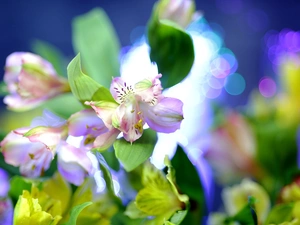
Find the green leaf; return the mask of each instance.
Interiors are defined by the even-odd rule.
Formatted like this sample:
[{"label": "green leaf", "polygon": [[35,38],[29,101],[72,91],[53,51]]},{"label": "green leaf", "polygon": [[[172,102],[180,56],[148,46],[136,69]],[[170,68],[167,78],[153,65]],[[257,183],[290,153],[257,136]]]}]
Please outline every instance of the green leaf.
[{"label": "green leaf", "polygon": [[157,62],[158,70],[163,75],[161,79],[164,88],[167,88],[176,84],[183,80],[187,76],[190,71],[194,61],[194,49],[192,40],[189,34],[188,34],[173,22],[166,20],[159,20],[158,18],[156,6],[153,11],[153,15],[148,24],[148,40],[151,50],[150,55],[151,61]]},{"label": "green leaf", "polygon": [[25,178],[20,176],[14,176],[10,181],[10,185],[9,196],[16,200],[18,199],[20,195],[22,195],[23,190],[28,190],[30,192],[31,190],[32,182]]},{"label": "green leaf", "polygon": [[109,166],[111,168],[116,171],[119,171],[120,167],[120,164],[117,158],[116,157],[115,153],[112,146],[109,149],[103,152],[101,152],[102,155]]},{"label": "green leaf", "polygon": [[5,82],[0,82],[0,96],[5,96],[9,94],[7,86]]},{"label": "green leaf", "polygon": [[266,224],[280,224],[287,221],[291,221],[293,214],[294,203],[288,203],[286,204],[282,204],[274,206],[269,214],[265,223]]},{"label": "green leaf", "polygon": [[102,85],[108,88],[111,82],[111,78],[115,76],[119,76],[119,51],[120,45],[113,27],[109,19],[104,11],[100,8],[96,8],[86,14],[79,16],[75,18],[72,25],[73,31],[73,45],[76,52],[81,52],[83,59],[83,66],[88,75],[98,82]]},{"label": "green leaf", "polygon": [[[193,207],[189,212],[185,221],[189,220],[193,222],[189,224],[200,224],[203,216],[205,215],[206,211],[205,204],[206,206],[204,193],[201,181],[196,169],[190,161],[182,148],[178,146],[175,154],[171,161],[174,168],[176,172],[175,177],[176,175],[176,182],[180,190],[187,195],[188,195],[193,205]],[[186,175],[189,174],[189,176]]]},{"label": "green leaf", "polygon": [[46,108],[50,110],[52,112],[66,119],[70,117],[73,114],[83,109],[83,107],[81,103],[76,99],[72,93],[67,93],[58,96],[49,100],[40,106],[44,109]]},{"label": "green leaf", "polygon": [[[184,219],[186,216],[188,212],[188,210],[180,210],[182,211],[178,211],[174,214],[173,215],[170,219],[169,221],[171,222],[170,224],[178,225],[181,224],[181,223]],[[166,224],[168,224],[167,222]],[[200,224],[199,222],[198,224]]]},{"label": "green leaf", "polygon": [[116,156],[123,165],[126,171],[130,171],[134,169],[149,158],[152,154],[157,139],[156,134],[157,133],[150,129],[146,129],[148,130],[145,130],[141,138],[140,138],[134,142],[132,144],[128,142],[123,138],[116,140],[113,145],[114,147]]},{"label": "green leaf", "polygon": [[90,77],[86,75],[82,72],[81,67],[80,54],[78,54],[69,64],[67,69],[68,73],[68,77],[71,90],[74,95],[79,101],[83,102],[92,100],[99,101],[101,100],[112,101],[114,102],[114,100],[108,89],[105,88],[99,84]]},{"label": "green leaf", "polygon": [[225,224],[227,224],[233,221],[239,222],[240,225],[258,225],[257,217],[256,213],[254,209],[254,204],[256,200],[254,197],[250,196],[248,199],[248,204],[243,208],[235,215],[232,217],[230,217],[225,220]]},{"label": "green leaf", "polygon": [[65,225],[76,225],[77,218],[79,214],[80,214],[82,210],[88,206],[89,206],[94,203],[90,202],[86,202],[84,203],[83,203],[72,208],[71,212],[70,213],[70,217],[69,221],[64,224]]},{"label": "green leaf", "polygon": [[46,42],[39,40],[35,40],[32,45],[33,52],[34,52],[42,57],[51,63],[55,69],[58,74],[62,76],[66,76],[67,74],[66,75],[65,64],[64,66],[65,60],[63,54],[61,53],[59,49],[52,45]]}]

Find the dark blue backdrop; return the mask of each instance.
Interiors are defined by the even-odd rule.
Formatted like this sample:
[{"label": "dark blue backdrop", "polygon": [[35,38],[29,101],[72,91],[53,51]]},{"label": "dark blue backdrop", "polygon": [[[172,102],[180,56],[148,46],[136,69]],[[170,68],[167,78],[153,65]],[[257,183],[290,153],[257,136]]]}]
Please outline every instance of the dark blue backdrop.
[{"label": "dark blue backdrop", "polygon": [[[49,42],[60,48],[67,55],[73,55],[71,43],[71,21],[73,17],[84,13],[90,10],[94,7],[102,7],[106,11],[113,23],[123,46],[130,44],[130,33],[136,26],[145,25],[150,15],[155,0],[53,0],[49,1],[35,0],[1,0],[0,5],[0,25],[1,29],[0,42],[0,65],[4,66],[6,56],[15,51],[30,51],[32,40],[39,39]],[[246,80],[247,85],[244,95],[232,97],[226,97],[232,102],[237,104],[244,103],[247,95],[253,86],[256,86],[260,77],[265,75],[263,68],[266,62],[262,60],[262,56],[263,50],[261,41],[266,31],[273,29],[279,31],[284,28],[290,28],[294,30],[300,30],[300,0],[294,0],[212,0],[196,0],[197,9],[203,11],[206,19],[218,30],[222,32],[226,46],[234,52],[239,62],[239,67],[237,72],[243,75]],[[2,78],[4,72],[1,72],[0,78]],[[221,25],[222,30],[217,24]]]}]

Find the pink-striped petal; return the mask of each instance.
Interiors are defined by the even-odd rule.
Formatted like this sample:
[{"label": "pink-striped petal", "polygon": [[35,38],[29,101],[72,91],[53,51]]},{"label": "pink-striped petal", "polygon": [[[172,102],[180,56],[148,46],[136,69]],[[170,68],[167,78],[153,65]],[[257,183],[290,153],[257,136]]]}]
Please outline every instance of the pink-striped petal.
[{"label": "pink-striped petal", "polygon": [[112,117],[115,112],[115,111],[118,106],[118,104],[116,103],[104,101],[92,102],[94,101],[88,102],[89,101],[85,102],[86,105],[90,105],[95,111],[99,118],[102,119],[102,120],[107,128],[110,129],[112,128]]},{"label": "pink-striped petal", "polygon": [[113,143],[116,139],[120,132],[118,129],[113,128],[113,129],[109,131],[98,136],[94,142],[94,148],[95,148],[100,151],[103,151],[109,148]]}]

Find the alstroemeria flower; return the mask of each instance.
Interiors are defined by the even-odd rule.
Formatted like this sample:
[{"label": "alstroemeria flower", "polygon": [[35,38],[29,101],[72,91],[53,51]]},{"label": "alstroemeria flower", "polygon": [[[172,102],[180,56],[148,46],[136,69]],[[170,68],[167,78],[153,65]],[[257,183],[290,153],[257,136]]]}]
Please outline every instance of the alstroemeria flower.
[{"label": "alstroemeria flower", "polygon": [[28,52],[15,52],[8,56],[6,60],[4,80],[7,85],[10,94],[3,99],[10,109],[18,111],[27,110],[32,108],[40,104],[48,99],[52,98],[62,93],[71,91],[67,80],[58,76],[56,72],[50,63],[39,56]]},{"label": "alstroemeria flower", "polygon": [[183,104],[179,99],[166,97],[162,96],[162,87],[159,79],[161,76],[160,74],[152,78],[145,79],[133,85],[128,84],[119,77],[113,79],[110,89],[110,91],[116,102],[99,101],[97,102],[85,102],[85,104],[90,105],[96,112],[110,131],[98,137],[95,142],[96,147],[107,144],[108,142],[112,143],[119,133],[122,132],[124,137],[127,141],[132,142],[140,138],[143,132],[143,127],[145,123],[153,130],[164,133],[171,133],[180,128],[180,125],[183,118],[182,108]]},{"label": "alstroemeria flower", "polygon": [[1,146],[5,161],[9,164],[20,167],[20,173],[28,177],[37,177],[43,174],[43,172],[49,168],[51,162],[55,155],[56,145],[66,136],[66,121],[48,111],[44,111],[43,117],[38,117],[33,120],[30,127],[20,128],[9,133],[0,144]]},{"label": "alstroemeria flower", "polygon": [[44,171],[48,169],[52,160],[54,156],[53,152],[48,149],[45,145],[39,142],[33,143],[27,138],[20,134],[29,130],[29,128],[21,128],[17,130],[10,132],[4,139],[4,140],[0,143],[5,162],[11,165],[15,166],[19,166],[21,174],[30,177],[37,177],[41,175]]}]

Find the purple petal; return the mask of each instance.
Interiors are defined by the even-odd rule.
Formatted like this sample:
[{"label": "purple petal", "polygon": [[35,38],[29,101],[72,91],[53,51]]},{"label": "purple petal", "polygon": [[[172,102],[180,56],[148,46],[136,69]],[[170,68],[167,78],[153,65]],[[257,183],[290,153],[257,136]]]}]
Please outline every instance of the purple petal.
[{"label": "purple petal", "polygon": [[78,112],[72,115],[68,120],[69,134],[73,136],[82,136],[90,134],[93,136],[97,136],[107,131],[107,129],[103,122],[97,115],[94,110],[90,109],[86,109]]},{"label": "purple petal", "polygon": [[87,155],[86,151],[79,148],[77,148],[65,142],[62,142],[59,147],[58,154],[58,169],[59,171],[64,177],[67,180],[71,183],[78,185],[82,184],[86,175],[90,173],[92,173],[93,169],[92,163],[90,159]]},{"label": "purple petal", "polygon": [[55,114],[48,110],[44,110],[43,112],[43,116],[37,117],[34,118],[31,123],[31,127],[44,126],[54,127],[58,127],[63,126],[66,122],[67,121],[61,118]]},{"label": "purple petal", "polygon": [[154,106],[149,106],[145,104],[141,105],[144,113],[146,122],[149,126],[151,128],[156,131],[164,133],[170,133],[174,132],[181,127],[180,126],[180,125],[183,118],[183,114],[182,110],[183,104],[181,100],[175,98],[171,98],[165,97],[156,105]]}]

